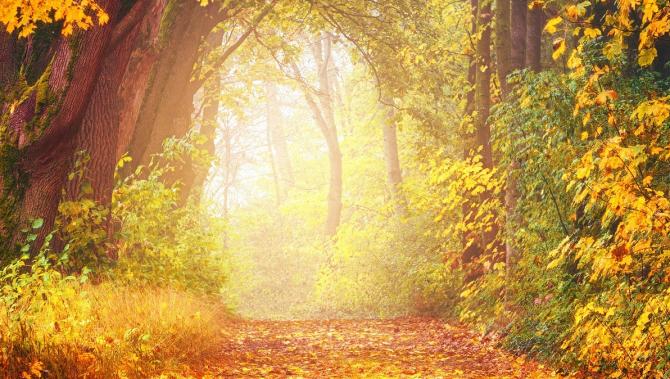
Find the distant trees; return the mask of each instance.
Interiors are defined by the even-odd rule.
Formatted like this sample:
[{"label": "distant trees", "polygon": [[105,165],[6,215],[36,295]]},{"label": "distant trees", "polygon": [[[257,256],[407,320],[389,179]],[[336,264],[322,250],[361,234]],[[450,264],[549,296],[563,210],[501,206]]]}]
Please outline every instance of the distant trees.
[{"label": "distant trees", "polygon": [[275,165],[276,175],[278,202],[281,203],[287,198],[289,189],[295,185],[294,176],[287,144],[287,138],[282,115],[279,105],[277,86],[273,83],[268,82],[265,86],[266,92],[266,113],[268,133],[268,141],[273,157],[273,165]]}]

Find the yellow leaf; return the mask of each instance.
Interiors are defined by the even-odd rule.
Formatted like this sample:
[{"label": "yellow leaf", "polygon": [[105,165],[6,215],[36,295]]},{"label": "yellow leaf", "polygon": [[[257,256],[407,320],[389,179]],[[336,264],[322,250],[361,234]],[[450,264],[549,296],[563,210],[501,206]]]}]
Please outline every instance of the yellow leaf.
[{"label": "yellow leaf", "polygon": [[592,39],[597,37],[602,34],[601,30],[600,29],[592,28],[584,28],[584,35],[588,38]]},{"label": "yellow leaf", "polygon": [[557,27],[562,21],[562,16],[558,16],[553,18],[548,21],[543,30],[549,34],[553,34],[557,31]]},{"label": "yellow leaf", "polygon": [[657,51],[653,46],[652,48],[642,49],[639,53],[638,60],[638,64],[643,67],[648,66],[652,64],[657,55]]},{"label": "yellow leaf", "polygon": [[562,38],[560,38],[553,41],[553,50],[552,57],[555,61],[556,60],[565,52],[566,48],[565,40]]}]

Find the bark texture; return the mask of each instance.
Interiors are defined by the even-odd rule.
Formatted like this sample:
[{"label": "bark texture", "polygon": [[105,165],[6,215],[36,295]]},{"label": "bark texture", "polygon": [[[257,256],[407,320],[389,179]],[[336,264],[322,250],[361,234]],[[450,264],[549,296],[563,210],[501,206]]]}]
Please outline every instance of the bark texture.
[{"label": "bark texture", "polygon": [[507,77],[512,70],[511,53],[512,44],[510,23],[511,21],[511,0],[495,0],[496,10],[496,20],[495,24],[496,44],[496,62],[497,72],[503,98],[507,96],[510,92],[509,85],[507,81]]},{"label": "bark texture", "polygon": [[[505,202],[507,226],[507,235],[505,247],[505,260],[508,278],[518,260],[518,252],[511,237],[515,228],[519,225],[519,218],[516,212],[519,197],[517,171],[519,167],[519,161],[513,156],[508,168],[508,173],[505,194]],[[518,70],[525,67],[526,35],[526,26],[527,4],[525,0],[512,0],[511,7],[511,35],[512,41],[511,60],[512,70]],[[513,139],[514,135],[513,131],[514,125],[508,125],[508,138]]]},{"label": "bark texture", "polygon": [[163,36],[160,56],[152,74],[152,83],[145,96],[128,151],[137,164],[148,164],[151,160],[151,156],[161,151],[163,142],[167,137],[184,135],[191,126],[190,120],[193,109],[192,98],[198,88],[193,88],[190,84],[194,65],[197,60],[200,44],[219,20],[214,6],[202,7],[198,2],[182,1],[173,1],[165,16],[168,21],[164,21],[161,32]]},{"label": "bark texture", "polygon": [[526,0],[511,0],[511,51],[510,58],[512,71],[523,68],[525,64],[526,38],[526,21],[528,9]]},{"label": "bark texture", "polygon": [[[485,168],[494,168],[494,163],[491,142],[491,133],[488,119],[490,115],[491,105],[491,74],[492,68],[491,45],[491,27],[492,15],[490,2],[486,2],[479,4],[477,21],[479,31],[481,36],[477,44],[477,48],[478,68],[476,72],[476,86],[475,107],[476,111],[475,124],[475,146],[481,150],[482,162]],[[495,222],[489,231],[482,231],[480,236],[481,248],[485,251],[491,250],[496,252],[501,250],[497,238],[499,227]],[[487,190],[481,196],[481,201],[491,199],[494,195]]]},{"label": "bark texture", "polygon": [[[20,223],[33,218],[41,218],[45,220],[41,238],[53,225],[62,192],[76,146],[76,139],[101,72],[105,67],[104,61],[116,22],[111,22],[104,26],[80,33],[75,37],[80,43],[74,44],[68,39],[61,37],[56,41],[52,62],[43,76],[48,76],[45,82],[46,90],[59,95],[46,110],[37,101],[38,87],[22,105],[27,111],[13,114],[10,118],[10,125],[16,134],[16,140],[20,154],[18,169],[26,174],[28,178],[20,206]],[[120,6],[119,1],[103,1],[99,3],[110,16],[110,20],[116,20]],[[37,120],[44,122],[44,129],[39,133],[30,133],[29,123]],[[44,110],[51,114],[38,114]]]},{"label": "bark texture", "polygon": [[543,23],[543,13],[541,7],[537,5],[527,11],[527,17],[526,41],[525,52],[525,66],[538,73],[541,69],[541,42]]}]

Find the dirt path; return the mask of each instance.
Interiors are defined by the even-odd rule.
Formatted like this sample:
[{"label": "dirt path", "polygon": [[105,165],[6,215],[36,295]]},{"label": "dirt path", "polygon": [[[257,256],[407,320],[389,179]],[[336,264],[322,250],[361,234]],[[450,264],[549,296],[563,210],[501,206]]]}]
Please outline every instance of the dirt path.
[{"label": "dirt path", "polygon": [[223,348],[224,355],[215,368],[209,368],[212,377],[237,378],[282,378],[287,377],[302,378],[547,378],[553,376],[537,364],[511,356],[480,341],[477,336],[461,328],[450,326],[440,320],[412,318],[408,319],[382,320],[300,321],[275,322],[271,321],[239,321],[225,328],[230,341]]}]

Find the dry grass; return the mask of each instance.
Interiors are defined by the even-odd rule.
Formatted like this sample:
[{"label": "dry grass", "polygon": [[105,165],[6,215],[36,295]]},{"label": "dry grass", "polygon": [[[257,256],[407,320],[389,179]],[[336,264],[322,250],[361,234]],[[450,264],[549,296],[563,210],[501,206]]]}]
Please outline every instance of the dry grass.
[{"label": "dry grass", "polygon": [[1,308],[0,323],[2,327],[0,367],[6,377],[36,378],[40,377],[61,378],[86,377],[90,378],[147,377],[173,373],[195,373],[205,364],[216,357],[222,344],[222,324],[231,318],[224,306],[215,300],[169,289],[141,289],[119,286],[109,283],[96,286],[61,282],[53,294],[28,297],[13,309]]}]

